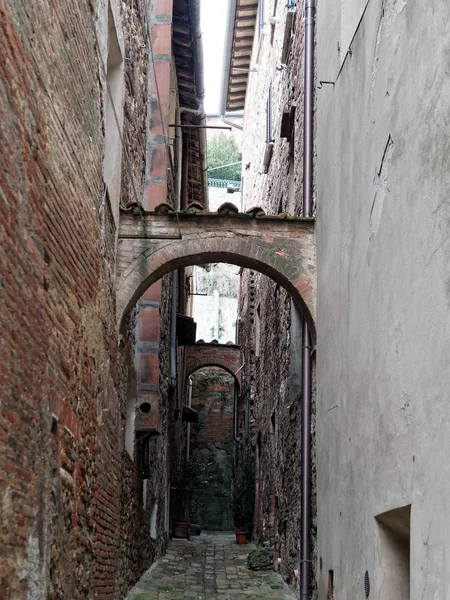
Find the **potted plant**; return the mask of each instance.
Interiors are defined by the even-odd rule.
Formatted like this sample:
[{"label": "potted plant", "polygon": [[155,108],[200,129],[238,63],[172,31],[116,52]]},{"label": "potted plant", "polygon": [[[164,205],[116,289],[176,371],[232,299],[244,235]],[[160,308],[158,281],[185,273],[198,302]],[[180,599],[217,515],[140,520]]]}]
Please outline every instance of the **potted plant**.
[{"label": "potted plant", "polygon": [[255,484],[254,463],[252,454],[248,452],[242,455],[237,465],[233,484],[232,501],[232,508],[233,520],[235,528],[236,541],[239,545],[247,543],[248,532],[253,520],[255,496]]},{"label": "potted plant", "polygon": [[176,490],[177,521],[175,521],[173,535],[178,538],[185,538],[189,539],[190,527],[193,515],[194,508],[203,488],[209,480],[208,471],[208,464],[203,461],[182,458],[172,480],[172,485]]}]

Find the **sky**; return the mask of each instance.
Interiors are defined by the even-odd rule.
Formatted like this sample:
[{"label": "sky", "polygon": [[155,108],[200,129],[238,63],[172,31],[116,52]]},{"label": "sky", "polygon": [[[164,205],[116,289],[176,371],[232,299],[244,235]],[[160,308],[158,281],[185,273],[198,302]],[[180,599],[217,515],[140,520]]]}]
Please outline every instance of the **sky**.
[{"label": "sky", "polygon": [[228,0],[202,0],[201,5],[201,24],[203,36],[204,69],[205,79],[205,96],[204,105],[207,114],[217,113],[219,108],[221,84],[223,69],[222,70]]}]

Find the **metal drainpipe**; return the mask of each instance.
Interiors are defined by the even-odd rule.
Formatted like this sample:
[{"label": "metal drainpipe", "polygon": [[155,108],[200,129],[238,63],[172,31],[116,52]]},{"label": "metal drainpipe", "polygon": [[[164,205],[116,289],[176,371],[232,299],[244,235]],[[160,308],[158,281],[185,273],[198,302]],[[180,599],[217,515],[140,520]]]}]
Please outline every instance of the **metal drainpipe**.
[{"label": "metal drainpipe", "polygon": [[[312,450],[311,429],[312,381],[311,338],[307,322],[304,319],[302,335],[303,367],[302,377],[301,466],[301,537],[300,560],[300,600],[310,600],[311,552],[311,522]],[[313,137],[314,113],[314,38],[315,0],[305,0],[304,23],[305,36],[304,59],[304,106],[303,189],[303,216],[308,217],[312,216],[313,202],[313,179],[314,141]]]},{"label": "metal drainpipe", "polygon": [[[177,354],[176,331],[177,301],[178,275],[177,269],[172,272],[172,286],[171,315],[170,338],[170,381],[171,387],[176,388],[177,380]],[[176,134],[176,139],[177,171],[175,181],[175,191],[174,206],[176,210],[179,209],[180,203],[182,183],[182,133],[181,129],[177,129]],[[179,124],[181,123],[180,109],[178,109],[176,115],[176,123]]]},{"label": "metal drainpipe", "polygon": [[[189,460],[190,454],[191,431],[191,423],[187,423],[186,442],[186,459]],[[187,403],[190,408],[192,405],[192,397],[193,383],[191,377],[189,377],[188,380],[188,401]]]},{"label": "metal drainpipe", "polygon": [[175,269],[172,273],[172,290],[171,313],[170,342],[170,354],[171,358],[170,363],[170,372],[171,386],[176,389],[177,379],[177,353],[176,332],[177,310],[177,298],[178,276],[178,271]]}]

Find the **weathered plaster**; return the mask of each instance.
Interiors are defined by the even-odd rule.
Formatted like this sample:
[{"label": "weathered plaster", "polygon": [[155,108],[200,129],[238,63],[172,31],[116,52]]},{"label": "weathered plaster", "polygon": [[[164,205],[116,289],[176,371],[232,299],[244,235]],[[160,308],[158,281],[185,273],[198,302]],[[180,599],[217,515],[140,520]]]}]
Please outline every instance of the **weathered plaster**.
[{"label": "weathered plaster", "polygon": [[[449,522],[448,518],[450,427],[448,406],[450,350],[449,287],[450,241],[448,99],[450,95],[449,65],[448,6],[441,2],[425,8],[421,3],[370,0],[336,84],[318,89],[317,170],[318,192],[317,235],[318,282],[318,387],[317,410],[318,488],[318,555],[323,557],[323,570],[319,572],[319,598],[325,598],[328,570],[334,570],[335,598],[364,598],[363,581],[366,568],[371,574],[372,597],[379,598],[380,580],[375,574],[382,559],[377,553],[375,515],[411,503],[411,600],[450,599]],[[340,28],[333,1],[321,0],[318,15],[318,78],[335,80],[339,61],[333,43]]]}]

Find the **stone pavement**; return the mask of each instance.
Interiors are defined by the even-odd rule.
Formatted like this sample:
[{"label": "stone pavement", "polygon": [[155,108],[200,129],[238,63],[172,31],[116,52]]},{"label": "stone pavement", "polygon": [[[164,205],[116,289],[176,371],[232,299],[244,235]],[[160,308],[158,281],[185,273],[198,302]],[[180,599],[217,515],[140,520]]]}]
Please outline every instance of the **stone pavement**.
[{"label": "stone pavement", "polygon": [[208,532],[199,537],[193,538],[189,541],[183,540],[172,540],[169,545],[167,554],[153,565],[129,593],[126,600],[175,600],[188,599],[205,600],[209,599],[230,600],[246,599],[261,600],[294,600],[298,597],[284,582],[282,578],[271,570],[256,572],[247,570],[247,554],[253,545],[236,546],[234,534]]}]

